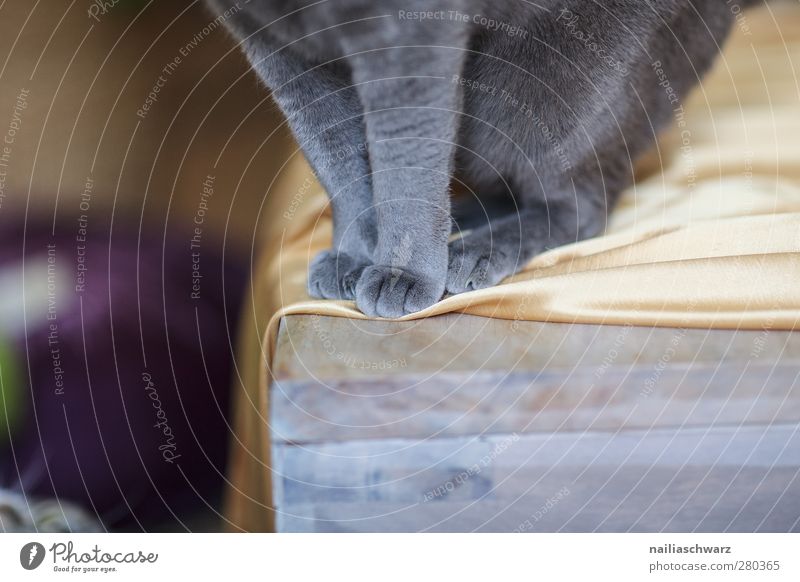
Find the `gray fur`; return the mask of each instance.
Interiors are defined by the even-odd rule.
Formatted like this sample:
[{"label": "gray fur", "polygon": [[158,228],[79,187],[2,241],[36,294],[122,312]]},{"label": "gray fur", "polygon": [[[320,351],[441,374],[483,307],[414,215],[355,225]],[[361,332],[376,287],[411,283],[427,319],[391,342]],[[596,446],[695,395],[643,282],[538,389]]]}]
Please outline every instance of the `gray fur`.
[{"label": "gray fur", "polygon": [[[261,78],[271,90],[332,202],[335,243],[310,264],[309,291],[314,297],[354,299],[365,315],[395,317],[429,307],[446,292],[459,293],[496,284],[543,250],[599,234],[620,191],[632,182],[632,161],[655,141],[656,131],[669,122],[687,94],[711,64],[732,23],[733,13],[724,0],[546,0],[536,3],[519,0],[255,0],[240,8],[228,21]],[[510,196],[517,210],[448,243],[451,228],[449,190],[453,175],[479,196]],[[234,0],[208,0],[219,13],[235,4]],[[437,11],[437,18],[415,18],[414,11]]]}]

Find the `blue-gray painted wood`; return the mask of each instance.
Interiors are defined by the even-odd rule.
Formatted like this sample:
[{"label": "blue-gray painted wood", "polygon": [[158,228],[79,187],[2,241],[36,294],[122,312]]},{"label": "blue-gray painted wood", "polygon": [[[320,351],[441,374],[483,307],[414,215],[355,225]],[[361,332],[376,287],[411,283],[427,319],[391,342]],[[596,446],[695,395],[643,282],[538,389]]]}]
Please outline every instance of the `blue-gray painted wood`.
[{"label": "blue-gray painted wood", "polygon": [[[783,331],[735,332],[520,323],[455,316],[415,322],[363,322],[299,316],[286,319],[280,332],[271,395],[273,491],[278,531],[800,531],[800,336]],[[330,341],[367,361],[395,361],[406,355],[406,367],[363,368],[330,356]],[[475,343],[505,334],[508,349],[498,352]]]}]

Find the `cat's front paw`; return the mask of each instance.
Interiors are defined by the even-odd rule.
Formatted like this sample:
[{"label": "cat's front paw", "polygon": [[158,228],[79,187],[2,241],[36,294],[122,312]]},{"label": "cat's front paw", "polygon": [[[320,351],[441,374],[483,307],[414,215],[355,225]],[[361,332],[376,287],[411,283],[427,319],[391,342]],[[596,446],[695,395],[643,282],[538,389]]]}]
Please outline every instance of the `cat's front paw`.
[{"label": "cat's front paw", "polygon": [[468,238],[451,242],[449,246],[449,261],[446,288],[449,293],[456,294],[488,287],[495,285],[506,277],[511,275],[522,266],[515,258],[514,253],[507,253],[495,246],[478,241],[479,244],[471,244]]},{"label": "cat's front paw", "polygon": [[330,299],[355,300],[356,285],[362,273],[369,264],[364,260],[358,260],[343,252],[339,252],[329,249],[318,254],[312,261],[309,267],[308,286],[308,294],[315,298]]},{"label": "cat's front paw", "polygon": [[437,280],[433,278],[415,275],[405,270],[389,266],[376,265],[365,268],[356,286],[356,300],[358,308],[366,315],[373,317],[395,318],[425,309],[440,300],[444,292],[444,278]]}]

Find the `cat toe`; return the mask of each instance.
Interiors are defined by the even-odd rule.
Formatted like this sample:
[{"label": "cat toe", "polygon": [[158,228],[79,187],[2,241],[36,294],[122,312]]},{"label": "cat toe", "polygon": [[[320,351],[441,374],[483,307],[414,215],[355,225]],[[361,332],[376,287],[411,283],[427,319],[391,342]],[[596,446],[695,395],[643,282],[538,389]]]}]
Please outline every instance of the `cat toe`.
[{"label": "cat toe", "polygon": [[315,298],[328,299],[355,300],[355,285],[368,263],[359,261],[342,252],[337,253],[332,250],[326,250],[317,255],[310,264],[307,288],[310,296]]},{"label": "cat toe", "polygon": [[434,304],[441,298],[444,291],[444,283],[417,276],[398,268],[377,265],[365,268],[356,287],[356,304],[362,312],[371,317],[395,318],[422,310]]},{"label": "cat toe", "polygon": [[466,248],[458,246],[450,246],[450,253],[446,289],[448,293],[457,294],[490,287],[498,283],[505,277],[513,273],[515,269],[504,266],[508,261],[496,251]]}]

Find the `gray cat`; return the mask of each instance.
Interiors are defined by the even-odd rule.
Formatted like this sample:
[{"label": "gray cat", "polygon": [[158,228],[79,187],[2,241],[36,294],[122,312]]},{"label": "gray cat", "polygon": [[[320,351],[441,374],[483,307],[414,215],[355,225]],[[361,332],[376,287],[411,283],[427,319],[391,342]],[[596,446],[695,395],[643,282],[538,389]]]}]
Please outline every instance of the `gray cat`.
[{"label": "gray cat", "polygon": [[[308,293],[318,298],[353,299],[368,316],[396,317],[421,310],[440,300],[445,292],[456,293],[491,286],[517,271],[538,252],[599,234],[620,191],[633,181],[632,161],[654,142],[657,130],[682,113],[682,99],[711,65],[741,6],[723,0],[346,0],[208,0],[237,36],[253,66],[272,93],[331,200],[334,224],[334,246],[315,258],[310,267]],[[483,197],[506,197],[513,203],[509,213],[449,242],[452,226],[449,190],[454,182]]]}]

